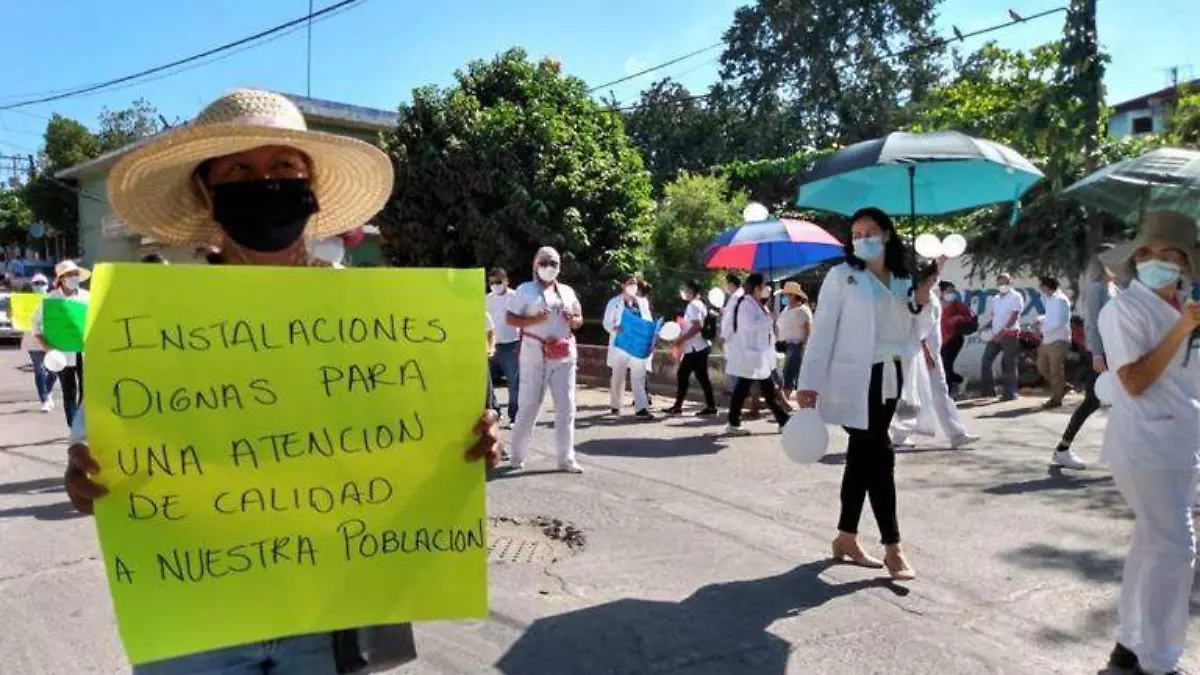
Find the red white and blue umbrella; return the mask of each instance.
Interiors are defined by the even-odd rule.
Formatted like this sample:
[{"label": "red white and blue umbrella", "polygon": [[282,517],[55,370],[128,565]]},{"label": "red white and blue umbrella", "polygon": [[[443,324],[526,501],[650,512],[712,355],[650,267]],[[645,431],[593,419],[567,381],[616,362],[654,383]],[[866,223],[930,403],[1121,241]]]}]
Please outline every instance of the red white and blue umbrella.
[{"label": "red white and blue umbrella", "polygon": [[711,269],[737,269],[770,273],[786,270],[793,274],[823,262],[845,256],[842,243],[818,225],[807,221],[791,219],[778,219],[746,223],[723,232],[708,245],[702,255],[702,264]]}]

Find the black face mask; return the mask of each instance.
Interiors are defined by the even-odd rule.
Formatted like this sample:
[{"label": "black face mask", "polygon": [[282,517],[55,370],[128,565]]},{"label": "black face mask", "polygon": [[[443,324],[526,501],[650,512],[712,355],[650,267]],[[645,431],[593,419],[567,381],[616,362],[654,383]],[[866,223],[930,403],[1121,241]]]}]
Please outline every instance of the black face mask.
[{"label": "black face mask", "polygon": [[301,238],[309,218],[320,209],[308,179],[269,179],[221,184],[212,186],[213,217],[231,239],[242,247],[258,252],[278,252],[288,247]]}]

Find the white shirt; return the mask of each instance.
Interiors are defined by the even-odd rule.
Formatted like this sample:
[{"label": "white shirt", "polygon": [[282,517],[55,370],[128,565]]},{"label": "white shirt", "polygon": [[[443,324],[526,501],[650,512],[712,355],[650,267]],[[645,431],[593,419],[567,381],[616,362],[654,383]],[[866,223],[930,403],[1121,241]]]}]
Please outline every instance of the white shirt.
[{"label": "white shirt", "polygon": [[495,328],[497,344],[507,344],[515,342],[520,339],[520,330],[507,324],[506,317],[511,299],[515,291],[506,288],[504,293],[500,295],[490,293],[486,296],[487,310]]},{"label": "white shirt", "polygon": [[720,327],[720,335],[722,340],[727,342],[730,338],[733,331],[732,327],[733,323],[732,318],[733,312],[732,310],[738,298],[742,297],[745,293],[743,288],[738,288],[733,293],[728,296],[724,307],[722,311],[722,315]]},{"label": "white shirt", "polygon": [[[1119,376],[1114,388],[1112,412],[1105,431],[1100,459],[1108,463],[1148,469],[1200,472],[1200,342],[1193,346],[1188,358],[1189,340],[1185,340],[1160,378],[1139,396],[1131,396],[1120,383]],[[1138,360],[1155,349],[1180,318],[1180,312],[1139,281],[1133,280],[1125,292],[1108,302],[1100,313],[1099,324],[1109,368],[1115,375],[1123,367]]]},{"label": "white shirt", "polygon": [[[581,307],[578,299],[572,288],[562,283],[557,283],[544,288],[538,282],[530,281],[519,286],[509,299],[508,312],[524,317],[536,316],[543,308],[551,311],[548,320],[523,329],[524,334],[535,336],[544,340],[564,339],[572,335],[565,313],[569,312],[575,315],[581,314]],[[540,354],[544,343],[535,339],[527,339],[523,341],[522,353]],[[577,355],[575,343],[572,339],[571,359]]]},{"label": "white shirt", "polygon": [[1046,298],[1045,309],[1042,327],[1043,343],[1047,344],[1059,342],[1069,342],[1071,338],[1070,331],[1070,320],[1071,308],[1069,298],[1060,290]]},{"label": "white shirt", "polygon": [[812,320],[812,312],[806,304],[802,305],[789,305],[779,316],[776,322],[777,335],[779,340],[785,342],[801,343],[807,340]]},{"label": "white shirt", "polygon": [[[90,298],[89,293],[86,289],[81,288],[77,290],[75,295],[69,296],[64,295],[61,290],[56,288],[45,296],[47,298],[66,298],[87,304]],[[33,316],[31,321],[33,330],[31,331],[36,335],[44,335],[43,310],[41,305],[39,305]],[[73,352],[63,352],[66,357],[67,365],[71,367],[76,366],[78,362],[77,353]]]},{"label": "white shirt", "polygon": [[[888,363],[904,356],[909,347],[911,334],[912,314],[908,306],[907,291],[911,284],[911,280],[897,278],[889,273],[890,285],[886,286],[872,273],[868,271],[864,275],[868,280],[873,302],[873,309],[875,317],[875,340],[874,363]],[[895,370],[885,369],[890,374]]]},{"label": "white shirt", "polygon": [[[992,331],[996,334],[1008,330],[1015,330],[1019,329],[1019,317],[1024,308],[1024,298],[1018,291],[1010,290],[1007,294],[997,294],[992,302]],[[1015,311],[1018,317],[1018,322],[1010,328],[1007,324]]]},{"label": "white shirt", "polygon": [[[685,324],[683,328],[685,332],[692,329],[701,329],[708,312],[707,307],[701,299],[695,297],[685,308],[684,316]],[[685,353],[702,351],[711,347],[711,343],[698,332],[683,344]]]},{"label": "white shirt", "polygon": [[726,367],[725,371],[728,375],[753,380],[764,380],[770,376],[776,365],[776,360],[774,347],[773,321],[767,309],[761,305],[759,301],[748,296],[741,296],[725,313],[737,316],[737,325],[734,331],[732,318],[730,324],[731,332],[725,347]]}]

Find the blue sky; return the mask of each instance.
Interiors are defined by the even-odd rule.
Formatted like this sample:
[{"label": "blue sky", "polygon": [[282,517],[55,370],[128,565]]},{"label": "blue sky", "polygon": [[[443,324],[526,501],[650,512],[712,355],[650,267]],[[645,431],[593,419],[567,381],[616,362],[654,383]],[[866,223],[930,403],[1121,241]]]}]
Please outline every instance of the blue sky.
[{"label": "blue sky", "polygon": [[[568,71],[595,85],[719,41],[741,0],[445,0],[435,2],[368,0],[313,27],[313,96],[392,110],[416,86],[451,83],[453,71],[474,58],[485,58],[513,45],[525,47],[533,56],[556,56]],[[0,45],[0,102],[122,76],[230,41],[305,14],[308,0],[161,0],[0,0],[5,36]],[[305,90],[305,34],[304,30],[177,75],[102,94],[34,106],[22,112],[0,111],[0,153],[36,151],[48,116],[56,111],[93,126],[102,107],[120,108],[143,96],[170,118],[193,116],[206,102],[237,86],[256,86],[302,94]],[[1111,103],[1167,86],[1167,67],[1182,66],[1185,74],[1200,78],[1200,57],[1187,27],[1196,25],[1195,0],[1100,0],[1100,38],[1113,57],[1107,82]],[[942,0],[938,30],[948,36],[952,24],[967,32],[1006,21],[1009,6],[1026,16],[1062,3],[1066,0]],[[699,91],[716,78],[717,50],[611,89],[621,101],[633,101],[641,88],[660,76],[671,75]],[[1062,26],[1061,14],[966,41],[963,49],[972,49],[990,37],[1009,47],[1027,47],[1058,37]],[[318,9],[337,0],[316,0]]]}]

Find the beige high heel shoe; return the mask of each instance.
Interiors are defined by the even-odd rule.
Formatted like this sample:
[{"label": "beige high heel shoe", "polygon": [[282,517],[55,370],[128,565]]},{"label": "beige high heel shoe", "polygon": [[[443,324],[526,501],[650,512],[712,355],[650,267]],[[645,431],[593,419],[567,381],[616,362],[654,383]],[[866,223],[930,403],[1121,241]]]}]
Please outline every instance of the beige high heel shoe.
[{"label": "beige high heel shoe", "polygon": [[910,581],[916,578],[915,570],[910,566],[902,552],[888,552],[885,556],[884,563],[892,579],[896,581]]},{"label": "beige high heel shoe", "polygon": [[847,542],[842,537],[834,539],[831,545],[832,556],[835,561],[842,562],[848,562],[855,565],[867,568],[876,569],[880,569],[884,567],[883,562],[868,555],[857,545],[857,541],[853,547]]}]

